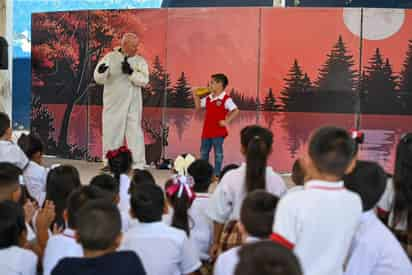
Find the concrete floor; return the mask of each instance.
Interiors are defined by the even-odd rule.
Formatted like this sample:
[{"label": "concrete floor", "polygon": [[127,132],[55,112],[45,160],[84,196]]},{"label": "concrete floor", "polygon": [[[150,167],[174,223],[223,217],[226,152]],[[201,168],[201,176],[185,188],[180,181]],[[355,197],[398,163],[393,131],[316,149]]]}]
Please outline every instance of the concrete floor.
[{"label": "concrete floor", "polygon": [[[78,169],[80,174],[82,183],[87,185],[93,177],[101,173],[100,169],[104,166],[102,163],[90,162],[79,160],[74,160],[62,159],[50,157],[45,157],[44,159],[46,167],[50,167],[53,164],[63,164],[72,165]],[[161,170],[150,168],[147,169],[151,172],[155,179],[157,184],[158,184],[162,187],[172,174],[170,170]],[[290,175],[282,175],[289,189],[293,185],[290,180]]]}]

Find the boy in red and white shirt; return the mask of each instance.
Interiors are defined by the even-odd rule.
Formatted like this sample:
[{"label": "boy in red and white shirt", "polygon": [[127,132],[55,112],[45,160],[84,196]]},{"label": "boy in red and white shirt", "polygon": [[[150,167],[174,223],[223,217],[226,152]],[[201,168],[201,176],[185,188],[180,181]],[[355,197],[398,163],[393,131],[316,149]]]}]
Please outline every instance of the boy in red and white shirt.
[{"label": "boy in red and white shirt", "polygon": [[227,127],[232,120],[238,115],[239,111],[232,99],[224,92],[228,84],[228,78],[223,74],[215,74],[211,76],[211,81],[209,87],[210,94],[208,96],[201,98],[194,90],[193,94],[195,105],[195,109],[198,110],[202,108],[206,109],[205,119],[202,133],[201,154],[201,159],[208,160],[211,149],[214,148],[215,156],[214,174],[218,177],[222,166],[223,158],[223,145],[224,139],[228,134]]}]

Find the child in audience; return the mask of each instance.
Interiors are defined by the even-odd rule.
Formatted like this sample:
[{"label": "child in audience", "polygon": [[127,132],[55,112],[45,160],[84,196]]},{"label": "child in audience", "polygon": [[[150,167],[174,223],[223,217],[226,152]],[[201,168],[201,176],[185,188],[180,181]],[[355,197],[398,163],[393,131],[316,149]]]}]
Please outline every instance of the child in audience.
[{"label": "child in audience", "polygon": [[[83,186],[74,190],[69,196],[67,200],[67,208],[64,209],[62,214],[64,221],[67,226],[62,234],[54,235],[48,240],[44,255],[43,261],[44,275],[50,275],[52,270],[61,259],[68,257],[80,257],[84,255],[81,246],[75,241],[75,231],[77,228],[77,223],[76,216],[80,213],[80,209],[89,201],[104,198],[110,201],[108,194],[97,187],[93,186]],[[95,224],[92,226],[98,227],[101,225]]]},{"label": "child in audience", "polygon": [[18,140],[18,144],[24,152],[29,160],[29,163],[23,173],[25,186],[26,186],[29,193],[37,202],[41,206],[44,202],[46,194],[46,184],[48,169],[42,166],[43,162],[43,156],[44,148],[41,140],[36,136],[32,134],[26,135],[22,134]]},{"label": "child in audience", "polygon": [[70,165],[62,165],[50,170],[47,177],[46,184],[46,199],[53,202],[55,206],[56,216],[55,221],[52,223],[60,227],[65,228],[66,226],[65,221],[63,215],[64,210],[67,208],[67,199],[72,191],[77,188],[81,186],[80,176],[78,170],[74,167]]},{"label": "child in audience", "polygon": [[[272,228],[275,210],[278,201],[277,197],[263,190],[257,190],[248,194],[242,205],[240,217],[240,226],[242,234],[243,243],[255,242],[261,239],[268,239],[272,232]],[[239,261],[238,253],[241,246],[235,247],[219,255],[214,268],[214,275],[233,275],[237,264]]]},{"label": "child in audience", "polygon": [[7,162],[0,162],[0,201],[10,200],[16,202],[16,203],[20,201],[22,189],[20,187],[20,177],[23,171],[15,165]]},{"label": "child in audience", "polygon": [[303,275],[298,259],[290,250],[279,244],[269,241],[261,241],[245,245],[239,252],[239,262],[235,270],[235,275],[249,275],[253,274],[264,275]]},{"label": "child in audience", "polygon": [[19,146],[12,142],[12,132],[11,123],[10,119],[6,113],[0,112],[0,162],[8,162],[13,164],[20,168],[21,170],[25,169],[29,162],[28,158],[26,156]]},{"label": "child in audience", "polygon": [[240,113],[236,105],[228,94],[226,94],[225,90],[228,84],[228,79],[226,75],[222,74],[213,74],[211,78],[209,89],[211,93],[207,96],[201,99],[194,90],[193,97],[196,111],[202,108],[206,110],[202,134],[200,154],[201,154],[201,159],[208,160],[211,149],[213,148],[215,155],[214,175],[219,178],[221,168],[223,161],[223,146],[224,140],[228,134],[227,128],[231,121]]},{"label": "child in audience", "polygon": [[[112,198],[113,203],[119,206],[120,197],[119,194],[119,184],[113,176],[107,174],[104,174],[96,176],[91,180],[90,184],[91,186],[95,186],[112,194],[113,200]],[[130,217],[128,212],[120,212],[121,216],[122,222],[122,232],[126,232],[128,229]],[[119,210],[120,211],[120,207]]]},{"label": "child in audience", "polygon": [[407,133],[402,137],[397,146],[395,166],[393,179],[388,182],[387,187],[378,205],[379,214],[383,220],[387,220],[390,228],[391,228],[411,259],[412,259],[412,133]]},{"label": "child in audience", "polygon": [[191,274],[199,269],[201,265],[195,249],[192,245],[184,231],[169,226],[162,222],[162,214],[166,213],[167,209],[162,189],[158,185],[150,184],[141,184],[131,189],[131,216],[139,222],[133,221],[128,232],[124,234],[121,250],[132,250],[136,252],[142,260],[145,270],[148,275],[170,275]]},{"label": "child in audience", "polygon": [[[239,218],[241,205],[247,194],[257,189],[261,189],[278,196],[282,196],[286,191],[286,186],[282,178],[267,165],[268,158],[272,151],[273,135],[270,130],[253,124],[242,129],[241,134],[241,150],[246,159],[246,164],[244,163],[237,169],[231,170],[224,176],[211,197],[207,211],[208,215],[214,222],[214,239],[211,254],[212,260],[216,257],[219,250],[222,245],[221,237],[225,223],[228,223],[226,227],[228,232],[226,235],[230,236],[234,234],[239,235],[239,231],[232,228],[237,228],[233,225]],[[223,245],[229,248],[240,244],[235,242],[229,245]],[[236,236],[231,239],[240,240]]]},{"label": "child in audience", "polygon": [[230,171],[235,169],[239,168],[239,165],[237,164],[231,163],[233,164],[229,164],[225,166],[224,166],[221,172],[219,177],[219,181],[221,181],[225,174]]},{"label": "child in audience", "polygon": [[6,275],[37,275],[37,264],[38,258],[33,252],[24,248],[27,242],[27,233],[25,223],[24,213],[22,207],[18,204],[9,200],[0,202],[0,273]]},{"label": "child in audience", "polygon": [[52,275],[89,275],[93,274],[112,275],[147,275],[139,258],[135,253],[130,251],[116,252],[116,250],[120,244],[122,236],[121,231],[121,222],[120,213],[116,205],[108,200],[98,200],[93,202],[88,202],[79,212],[76,223],[77,229],[76,238],[83,248],[84,258],[66,258],[61,260],[52,272]]},{"label": "child in audience", "polygon": [[333,127],[323,127],[316,131],[311,138],[308,147],[308,156],[302,160],[305,172],[311,180],[306,182],[303,190],[290,193],[283,197],[278,204],[273,230],[277,235],[278,239],[282,239],[292,247],[300,260],[305,275],[343,275],[343,266],[362,211],[361,201],[358,195],[350,191],[345,190],[342,179],[344,175],[352,170],[355,164],[356,156],[356,144],[344,129]]},{"label": "child in audience", "polygon": [[117,149],[107,152],[106,157],[108,160],[110,170],[114,177],[119,183],[119,194],[120,198],[119,205],[120,211],[123,213],[128,213],[130,208],[130,197],[129,193],[130,183],[129,173],[131,172],[133,161],[131,152],[125,145]]},{"label": "child in audience", "polygon": [[292,174],[291,176],[292,182],[296,185],[294,186],[288,190],[288,193],[293,192],[298,190],[302,190],[304,187],[305,179],[305,175],[301,162],[303,161],[300,159],[296,159],[292,167]]},{"label": "child in audience", "polygon": [[205,160],[197,160],[188,167],[188,173],[194,180],[194,184],[193,189],[196,194],[195,198],[189,210],[189,215],[193,223],[190,229],[190,238],[197,249],[201,260],[205,262],[209,260],[209,251],[213,238],[213,223],[206,214],[206,210],[209,203],[209,195],[208,191],[213,178],[213,167]]},{"label": "child in audience", "polygon": [[386,188],[386,175],[382,168],[376,163],[364,161],[358,161],[353,172],[346,176],[344,180],[346,188],[360,195],[363,207],[363,213],[355,235],[352,241],[348,263],[346,269],[345,275],[378,275],[385,274],[408,275],[412,274],[412,265],[405,252],[392,234],[377,217],[374,209]]},{"label": "child in audience", "polygon": [[134,169],[133,172],[132,183],[135,184],[147,183],[156,184],[155,180],[153,176],[148,170]]}]

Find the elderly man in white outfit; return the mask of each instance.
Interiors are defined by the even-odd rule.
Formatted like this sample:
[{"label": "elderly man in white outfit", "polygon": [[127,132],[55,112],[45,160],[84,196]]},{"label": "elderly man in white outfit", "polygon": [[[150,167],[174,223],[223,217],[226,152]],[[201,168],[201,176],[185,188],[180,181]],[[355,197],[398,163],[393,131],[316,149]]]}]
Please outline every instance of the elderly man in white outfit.
[{"label": "elderly man in white outfit", "polygon": [[121,48],[116,48],[105,56],[97,65],[94,74],[95,81],[99,84],[104,85],[103,102],[103,156],[110,150],[116,149],[123,145],[125,136],[133,157],[133,168],[138,168],[142,169],[146,163],[145,158],[144,135],[141,127],[142,111],[142,89],[149,81],[149,73],[148,66],[144,58],[136,54],[139,40],[135,34],[127,33],[122,38]]}]

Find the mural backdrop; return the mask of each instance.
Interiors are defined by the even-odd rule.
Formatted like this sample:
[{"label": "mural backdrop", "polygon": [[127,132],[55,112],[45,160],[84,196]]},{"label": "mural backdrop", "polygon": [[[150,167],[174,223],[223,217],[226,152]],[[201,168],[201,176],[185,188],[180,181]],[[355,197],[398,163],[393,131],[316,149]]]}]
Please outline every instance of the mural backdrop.
[{"label": "mural backdrop", "polygon": [[351,130],[359,122],[367,137],[361,152],[362,158],[378,160],[390,173],[395,153],[395,145],[403,133],[412,129],[412,11],[379,9],[332,9],[216,8],[192,9],[160,9],[42,13],[34,14],[32,20],[32,87],[33,95],[32,128],[48,141],[48,152],[71,158],[99,160],[101,154],[101,121],[102,87],[93,82],[92,73],[99,58],[118,45],[122,33],[134,31],[143,39],[139,52],[151,65],[150,83],[144,90],[144,120],[145,140],[149,161],[155,161],[163,154],[171,158],[186,151],[198,155],[203,114],[194,112],[190,89],[194,87],[206,86],[212,73],[222,72],[228,75],[230,84],[227,90],[241,110],[241,115],[231,124],[225,146],[225,163],[241,162],[239,132],[244,126],[257,123],[273,130],[275,137],[274,153],[270,156],[270,164],[280,171],[289,171],[294,160],[303,150],[311,132],[322,125],[333,124]]}]

